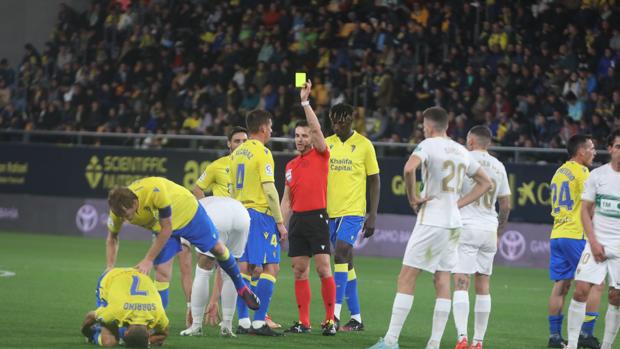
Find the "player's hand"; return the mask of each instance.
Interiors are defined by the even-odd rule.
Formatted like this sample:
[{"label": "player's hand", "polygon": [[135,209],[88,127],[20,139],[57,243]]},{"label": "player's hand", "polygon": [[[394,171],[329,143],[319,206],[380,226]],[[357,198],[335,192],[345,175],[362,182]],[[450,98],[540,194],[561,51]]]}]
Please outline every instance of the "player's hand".
[{"label": "player's hand", "polygon": [[310,80],[308,79],[304,86],[300,91],[300,98],[302,102],[308,100],[311,93],[311,89],[312,85]]},{"label": "player's hand", "polygon": [[285,223],[278,223],[277,226],[278,231],[280,235],[280,241],[281,243],[287,240],[288,232],[284,224]]},{"label": "player's hand", "polygon": [[416,214],[418,213],[418,212],[425,203],[433,199],[433,197],[428,197],[422,198],[416,197],[412,200],[410,200],[409,204]]},{"label": "player's hand", "polygon": [[134,267],[143,274],[148,275],[151,270],[153,267],[153,261],[149,260],[145,258],[139,263]]},{"label": "player's hand", "polygon": [[375,230],[376,214],[369,214],[365,221],[363,226],[364,238],[368,238],[372,236],[374,234]]},{"label": "player's hand", "polygon": [[604,248],[601,244],[596,241],[590,241],[590,246],[592,254],[596,262],[599,263],[603,262],[607,259]]},{"label": "player's hand", "polygon": [[217,303],[210,303],[207,308],[205,312],[205,325],[210,326],[218,326],[221,321],[221,318],[219,306]]}]

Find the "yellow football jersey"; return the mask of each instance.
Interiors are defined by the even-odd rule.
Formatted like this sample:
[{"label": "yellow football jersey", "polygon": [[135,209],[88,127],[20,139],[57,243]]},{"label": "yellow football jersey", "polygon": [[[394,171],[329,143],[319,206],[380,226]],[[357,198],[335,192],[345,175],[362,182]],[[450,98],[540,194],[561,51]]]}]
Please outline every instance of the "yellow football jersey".
[{"label": "yellow football jersey", "polygon": [[554,223],[551,235],[551,239],[558,238],[585,239],[584,232],[581,220],[581,196],[585,182],[589,175],[588,168],[573,161],[568,161],[561,166],[555,173],[551,181],[550,187],[551,197],[551,214],[554,219]]},{"label": "yellow football jersey", "polygon": [[231,184],[230,179],[230,155],[227,155],[216,160],[209,164],[196,183],[204,192],[212,191],[214,196],[219,196],[230,197],[230,188]]},{"label": "yellow football jersey", "polygon": [[[194,216],[198,208],[198,202],[191,192],[185,188],[163,177],[147,177],[131,183],[128,187],[138,198],[139,207],[134,218],[128,222],[155,232],[159,232],[161,228],[159,221],[159,210],[167,207],[171,207],[172,213],[172,229],[177,230],[186,226]],[[115,233],[119,231],[123,222],[122,218],[118,217],[110,209],[108,223],[108,228],[110,232]]]},{"label": "yellow football jersey", "polygon": [[132,268],[114,268],[104,275],[99,285],[99,296],[104,305],[97,308],[95,312],[98,320],[104,324],[115,325],[119,327],[130,325],[145,325],[150,329],[163,329],[169,326],[169,322],[160,298],[153,281],[146,275]]},{"label": "yellow football jersey", "polygon": [[265,213],[270,214],[267,200],[262,187],[262,183],[274,182],[274,162],[273,157],[269,149],[264,146],[260,141],[251,139],[242,144],[231,154],[230,169],[231,190],[232,197],[241,202],[247,208],[252,208]]},{"label": "yellow football jersey", "polygon": [[330,160],[327,190],[327,211],[330,218],[334,218],[346,216],[365,216],[366,210],[366,180],[368,176],[380,173],[374,147],[368,139],[355,131],[344,143],[335,134],[325,139],[330,151]]}]

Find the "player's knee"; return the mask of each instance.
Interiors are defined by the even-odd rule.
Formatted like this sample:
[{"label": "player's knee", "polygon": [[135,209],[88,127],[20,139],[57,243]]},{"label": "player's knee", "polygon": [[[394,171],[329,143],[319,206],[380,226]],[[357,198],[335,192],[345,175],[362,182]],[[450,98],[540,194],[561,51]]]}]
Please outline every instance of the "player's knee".
[{"label": "player's knee", "polygon": [[198,258],[198,263],[197,263],[200,268],[206,270],[211,270],[214,268],[215,264],[215,260],[204,255],[200,255]]},{"label": "player's knee", "polygon": [[573,295],[573,299],[578,302],[586,302],[588,298],[589,293],[589,289],[587,286],[581,285],[578,283],[576,287]]},{"label": "player's knee", "polygon": [[293,268],[295,280],[301,280],[308,279],[309,277],[307,269],[298,266],[294,266]]},{"label": "player's knee", "polygon": [[349,263],[351,259],[351,254],[352,246],[351,246],[347,244],[338,244],[335,253],[335,260],[336,264]]},{"label": "player's knee", "polygon": [[321,279],[332,276],[331,275],[331,269],[329,264],[325,265],[317,265],[316,268],[317,273],[319,277]]},{"label": "player's knee", "polygon": [[455,278],[455,290],[460,291],[464,291],[468,290],[470,282],[469,277],[468,277],[464,275],[457,275]]},{"label": "player's knee", "polygon": [[609,288],[608,295],[609,304],[616,306],[620,306],[620,290],[613,288]]},{"label": "player's knee", "polygon": [[101,339],[101,346],[104,347],[114,347],[119,343],[113,335],[109,335],[103,336],[102,334]]},{"label": "player's knee", "polygon": [[279,272],[280,269],[279,264],[274,264],[276,263],[272,264],[269,264],[265,265],[262,269],[262,273],[266,273],[271,275],[273,276],[277,276]]}]

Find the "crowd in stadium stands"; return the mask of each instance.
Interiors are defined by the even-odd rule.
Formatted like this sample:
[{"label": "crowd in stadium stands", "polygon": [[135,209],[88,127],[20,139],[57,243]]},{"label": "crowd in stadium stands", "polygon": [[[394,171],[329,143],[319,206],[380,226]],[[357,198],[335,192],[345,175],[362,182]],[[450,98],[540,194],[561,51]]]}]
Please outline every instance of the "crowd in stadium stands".
[{"label": "crowd in stadium stands", "polygon": [[544,0],[525,6],[514,0],[489,0],[481,2],[392,0],[273,1],[243,0],[194,2],[183,0],[95,0],[83,14],[63,4],[50,40],[42,49],[26,44],[22,62],[0,61],[0,129],[86,130],[104,132],[136,132],[223,135],[230,125],[244,125],[244,111],[264,107],[275,115],[274,136],[289,135],[296,120],[303,116],[293,83],[295,71],[305,71],[313,82],[313,105],[323,118],[330,106],[343,101],[357,106],[356,129],[374,140],[417,143],[422,140],[421,109],[437,104],[450,111],[450,136],[463,143],[468,129],[475,124],[488,124],[499,145],[533,147],[558,147],[574,133],[590,132],[600,148],[610,128],[620,127],[620,11],[614,0],[554,1]]}]

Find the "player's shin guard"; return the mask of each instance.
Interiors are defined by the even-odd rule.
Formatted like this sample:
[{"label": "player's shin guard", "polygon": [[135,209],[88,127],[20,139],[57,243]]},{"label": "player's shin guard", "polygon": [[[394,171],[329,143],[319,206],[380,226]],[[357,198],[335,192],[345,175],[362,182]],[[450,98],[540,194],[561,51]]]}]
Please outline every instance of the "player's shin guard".
[{"label": "player's shin guard", "polygon": [[203,269],[196,265],[195,276],[193,281],[191,297],[191,306],[193,325],[202,326],[206,306],[209,301],[209,282],[213,271]]},{"label": "player's shin guard", "polygon": [[611,349],[618,332],[620,325],[620,307],[609,304],[605,319],[605,325],[603,341],[601,349]]},{"label": "player's shin guard", "polygon": [[332,276],[321,279],[321,289],[323,301],[325,309],[325,320],[334,320],[334,310],[336,295],[336,285],[333,277]]},{"label": "player's shin guard", "polygon": [[256,294],[259,298],[261,300],[259,309],[255,313],[253,324],[253,328],[259,328],[263,326],[273,292],[276,279],[275,277],[269,274],[263,273],[261,276],[256,288]]},{"label": "player's shin guard", "polygon": [[457,330],[457,334],[459,337],[459,342],[463,337],[467,338],[468,336],[467,332],[468,326],[469,304],[469,296],[467,291],[459,290],[454,292],[453,297],[453,316],[455,324]]},{"label": "player's shin guard", "polygon": [[234,257],[229,252],[228,248],[224,247],[225,250],[223,254],[217,257],[220,267],[229,275],[235,286],[237,291],[242,290],[246,285]]},{"label": "player's shin guard", "polygon": [[412,307],[414,299],[414,296],[401,293],[397,293],[395,297],[389,327],[384,339],[385,343],[391,346],[396,345],[403,326]]},{"label": "player's shin guard", "polygon": [[568,315],[567,327],[568,335],[568,344],[570,348],[577,348],[578,343],[578,339],[583,321],[585,317],[586,303],[584,302],[578,302],[572,299],[569,306]]},{"label": "player's shin guard", "polygon": [[298,307],[299,317],[299,321],[305,326],[309,328],[310,327],[310,313],[311,291],[310,284],[308,278],[303,280],[295,280],[295,292],[296,300]]},{"label": "player's shin guard", "polygon": [[475,316],[475,321],[473,342],[482,342],[484,338],[488,325],[491,309],[491,295],[477,295],[474,308]]},{"label": "player's shin guard", "polygon": [[222,274],[223,283],[221,296],[222,310],[222,326],[231,329],[232,327],[232,322],[235,310],[235,306],[237,299],[237,293],[234,285],[232,281],[226,273]]},{"label": "player's shin guard", "polygon": [[[249,328],[250,326],[249,313],[249,309],[245,302],[241,297],[237,297],[237,308],[239,321],[239,325],[245,328]],[[242,277],[247,285],[249,285],[251,279],[249,275],[243,274],[242,273]]]},{"label": "player's shin guard", "polygon": [[431,337],[430,340],[435,342],[440,343],[444,333],[447,321],[448,320],[451,308],[451,300],[449,299],[437,298],[434,310],[432,329]]},{"label": "player's shin guard", "polygon": [[169,296],[169,282],[165,282],[155,281],[155,285],[158,292],[160,296],[164,309],[166,309],[168,304]]},{"label": "player's shin guard", "polygon": [[340,313],[347,286],[348,280],[348,263],[343,263],[341,264],[335,264],[334,278],[336,286],[336,298],[335,313],[335,317],[340,318]]},{"label": "player's shin guard", "polygon": [[348,307],[351,313],[351,317],[356,320],[360,323],[362,323],[357,285],[357,279],[355,269],[348,270],[348,280],[345,293]]},{"label": "player's shin guard", "polygon": [[582,325],[581,330],[581,334],[588,336],[593,336],[594,329],[596,321],[600,313],[596,312],[586,312],[586,316]]}]

